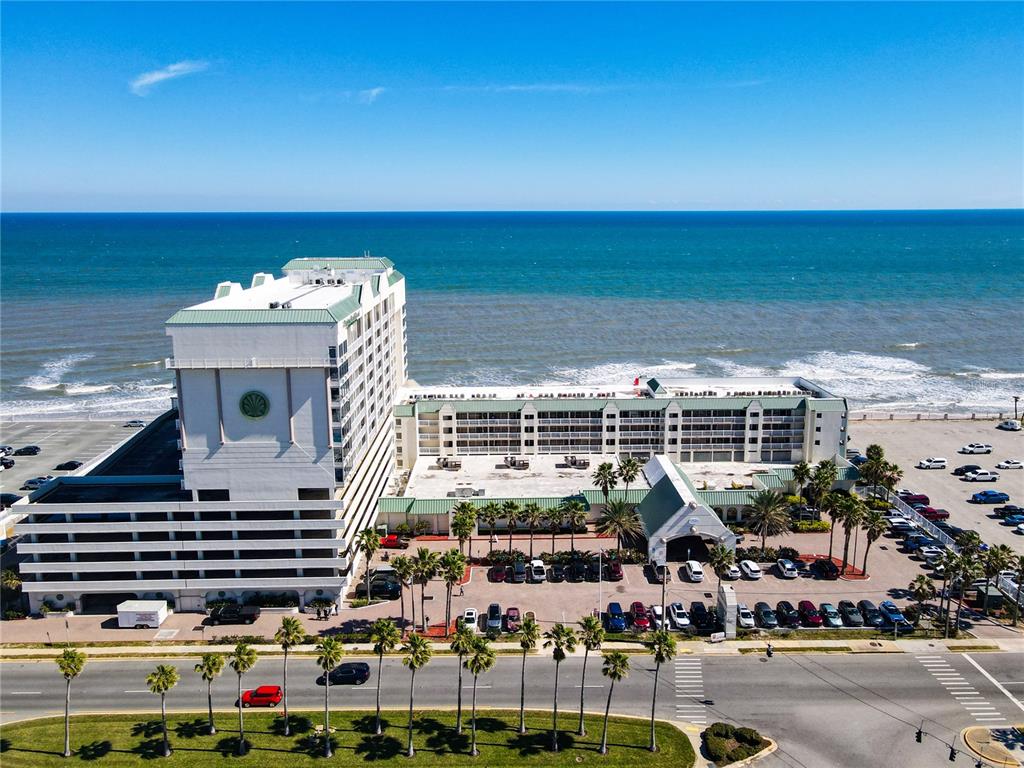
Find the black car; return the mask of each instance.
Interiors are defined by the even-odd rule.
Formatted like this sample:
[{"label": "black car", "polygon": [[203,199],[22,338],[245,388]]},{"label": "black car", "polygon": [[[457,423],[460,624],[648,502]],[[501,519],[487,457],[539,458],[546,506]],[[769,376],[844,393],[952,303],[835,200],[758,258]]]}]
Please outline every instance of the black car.
[{"label": "black car", "polygon": [[514,583],[525,583],[528,575],[526,563],[517,560],[512,566],[511,571],[511,581]]},{"label": "black car", "polygon": [[797,609],[788,601],[783,600],[778,602],[776,606],[776,614],[779,625],[791,628],[798,628],[801,624],[801,618]]},{"label": "black car", "polygon": [[838,603],[837,609],[842,618],[844,625],[848,627],[864,627],[864,617],[853,602],[848,600],[843,600]]},{"label": "black car", "polygon": [[56,470],[65,471],[70,471],[75,470],[79,468],[83,465],[83,462],[75,460],[71,460],[60,464],[55,467]]},{"label": "black car", "polygon": [[[371,576],[370,585],[370,594],[372,598],[397,599],[401,596],[401,585],[397,578],[389,576],[377,575],[379,576]],[[365,578],[357,583],[355,590],[355,594],[356,598],[367,599]]]},{"label": "black car", "polygon": [[253,624],[256,619],[258,619],[261,613],[260,608],[256,606],[240,606],[236,604],[229,604],[216,607],[212,609],[209,616],[211,624],[215,625],[224,624]]},{"label": "black car", "polygon": [[12,493],[0,493],[0,508],[8,508],[23,497],[20,495]]},{"label": "black car", "polygon": [[958,467],[953,470],[953,474],[956,476],[962,476],[970,472],[977,471],[982,468],[978,465],[970,464]]},{"label": "black car", "polygon": [[7,469],[14,467],[16,462],[12,459],[4,455],[0,460],[0,465]]},{"label": "black car", "polygon": [[41,451],[41,447],[31,445],[29,446],[25,446],[14,451],[14,456],[31,456],[38,455]]},{"label": "black car", "polygon": [[839,576],[839,569],[832,561],[826,558],[814,560],[811,569],[818,577],[829,580],[836,580]]},{"label": "black car", "polygon": [[1024,514],[1024,508],[1014,504],[1008,504],[1003,506],[997,507],[993,510],[996,515],[1001,518],[1004,518],[1009,515],[1020,514]]},{"label": "black car", "polygon": [[326,685],[328,680],[330,685],[362,685],[370,678],[370,666],[364,662],[345,662],[336,667],[327,675],[322,675],[316,679],[316,685]]},{"label": "black car", "polygon": [[753,613],[758,626],[765,629],[776,629],[779,625],[775,612],[771,608],[769,604],[765,602],[757,602],[754,607]]},{"label": "black car", "polygon": [[570,564],[567,577],[570,582],[581,582],[585,580],[587,575],[587,564],[581,560],[577,559]]},{"label": "black car", "polygon": [[862,600],[857,603],[857,607],[863,616],[865,625],[878,628],[884,625],[885,619],[880,610],[869,600]]},{"label": "black car", "polygon": [[600,557],[594,557],[589,561],[587,568],[587,581],[599,581],[602,577],[602,563]]},{"label": "black car", "polygon": [[549,580],[556,583],[563,582],[566,576],[566,569],[564,565],[555,563],[552,567],[550,573]]},{"label": "black car", "polygon": [[710,613],[704,603],[700,601],[695,601],[691,603],[689,614],[692,626],[698,631],[709,631],[714,629],[716,622],[715,617]]}]

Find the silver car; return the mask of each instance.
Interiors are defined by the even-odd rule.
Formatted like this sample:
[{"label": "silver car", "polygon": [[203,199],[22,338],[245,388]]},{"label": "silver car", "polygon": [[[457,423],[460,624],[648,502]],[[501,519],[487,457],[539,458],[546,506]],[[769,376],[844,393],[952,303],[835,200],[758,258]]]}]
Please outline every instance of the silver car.
[{"label": "silver car", "polygon": [[755,627],[755,620],[753,614],[744,603],[739,603],[737,606],[737,624],[738,628],[751,629]]},{"label": "silver car", "polygon": [[687,612],[681,602],[674,602],[669,605],[667,610],[671,627],[676,630],[681,631],[688,629],[691,623]]}]

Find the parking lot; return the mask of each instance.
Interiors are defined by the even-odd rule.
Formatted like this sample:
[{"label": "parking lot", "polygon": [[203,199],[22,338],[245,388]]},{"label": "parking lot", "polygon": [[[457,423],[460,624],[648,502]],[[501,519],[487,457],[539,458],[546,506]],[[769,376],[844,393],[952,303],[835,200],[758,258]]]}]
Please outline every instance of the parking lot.
[{"label": "parking lot", "polygon": [[0,488],[3,492],[25,495],[29,492],[19,490],[26,480],[39,476],[72,474],[54,469],[57,465],[70,460],[75,460],[87,463],[102,453],[132,436],[137,430],[125,428],[123,420],[115,421],[68,421],[46,422],[0,422],[0,444],[11,445],[16,449],[29,445],[39,446],[42,450],[37,456],[10,456],[16,462],[15,466],[0,473]]},{"label": "parking lot", "polygon": [[[901,486],[929,496],[932,507],[949,510],[949,523],[960,528],[977,530],[988,544],[1005,544],[1024,554],[1024,536],[1015,533],[1013,527],[1005,525],[993,514],[994,505],[971,504],[967,501],[973,493],[988,489],[997,489],[1010,495],[1012,503],[1021,504],[1024,499],[1024,470],[997,470],[1001,477],[997,482],[974,483],[963,481],[951,473],[957,466],[973,464],[992,471],[1000,461],[1009,458],[1024,459],[1024,432],[1005,432],[995,428],[995,422],[986,421],[878,422],[851,423],[851,442],[863,452],[869,444],[876,443],[884,447],[887,459],[899,465],[905,471]],[[957,452],[961,446],[975,442],[991,444],[994,452],[982,455],[962,455]],[[927,457],[940,457],[948,459],[947,470],[914,468],[919,460]]]}]

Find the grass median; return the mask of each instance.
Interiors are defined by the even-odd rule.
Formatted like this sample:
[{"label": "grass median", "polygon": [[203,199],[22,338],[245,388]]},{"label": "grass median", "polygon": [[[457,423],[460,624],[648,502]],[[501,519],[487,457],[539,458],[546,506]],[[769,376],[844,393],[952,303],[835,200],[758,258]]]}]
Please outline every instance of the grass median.
[{"label": "grass median", "polygon": [[373,711],[333,711],[331,717],[334,758],[322,758],[323,742],[313,729],[322,721],[322,712],[290,712],[293,736],[280,736],[283,719],[276,713],[246,711],[246,732],[249,753],[237,758],[237,716],[231,712],[216,712],[217,735],[206,735],[206,713],[168,714],[168,731],[173,753],[166,761],[160,757],[162,740],[160,718],[139,713],[132,715],[88,715],[72,717],[71,734],[72,758],[63,759],[63,717],[47,718],[6,725],[0,735],[0,763],[6,768],[35,768],[39,766],[67,766],[70,762],[115,767],[163,764],[200,768],[225,765],[253,766],[350,765],[357,762],[436,766],[576,766],[589,763],[611,768],[638,768],[653,761],[676,768],[690,768],[696,759],[687,736],[669,723],[657,722],[658,754],[654,758],[648,750],[649,720],[612,717],[609,722],[608,755],[598,754],[603,718],[589,715],[586,720],[587,737],[571,734],[578,719],[570,712],[560,713],[560,752],[549,752],[551,713],[527,712],[527,735],[518,734],[518,711],[478,709],[477,724],[479,757],[470,756],[469,716],[464,715],[464,734],[454,732],[455,711],[417,711],[414,720],[415,758],[406,759],[407,719],[404,711],[384,711],[384,734],[375,736]]}]

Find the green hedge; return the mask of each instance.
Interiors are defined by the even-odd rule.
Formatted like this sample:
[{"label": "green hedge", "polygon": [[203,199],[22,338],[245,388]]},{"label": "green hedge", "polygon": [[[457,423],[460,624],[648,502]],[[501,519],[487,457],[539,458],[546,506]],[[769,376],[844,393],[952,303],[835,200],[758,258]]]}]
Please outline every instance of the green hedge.
[{"label": "green hedge", "polygon": [[821,532],[827,532],[831,530],[831,526],[829,522],[825,520],[819,520],[817,521],[795,521],[792,525],[792,531],[798,533]]},{"label": "green hedge", "polygon": [[702,733],[702,740],[708,755],[717,765],[722,766],[753,756],[769,745],[769,742],[765,739],[754,729],[734,726],[727,723],[715,722]]}]

